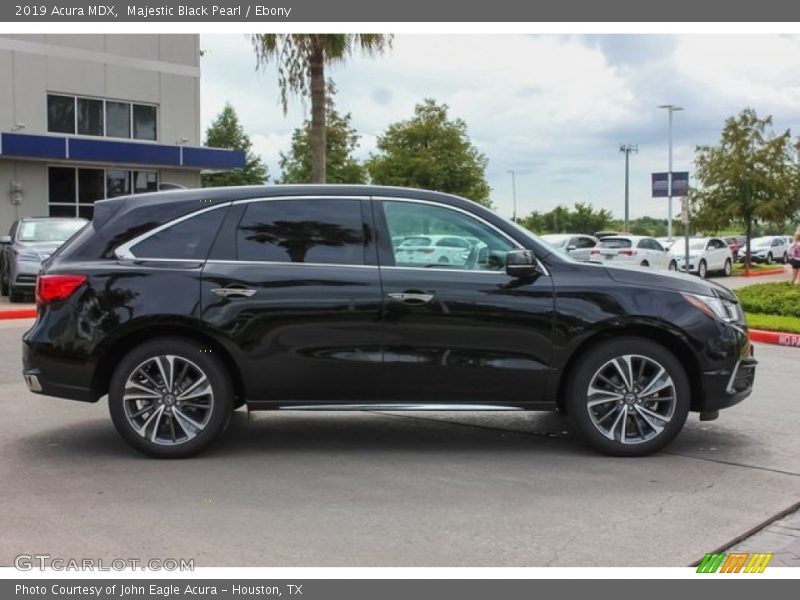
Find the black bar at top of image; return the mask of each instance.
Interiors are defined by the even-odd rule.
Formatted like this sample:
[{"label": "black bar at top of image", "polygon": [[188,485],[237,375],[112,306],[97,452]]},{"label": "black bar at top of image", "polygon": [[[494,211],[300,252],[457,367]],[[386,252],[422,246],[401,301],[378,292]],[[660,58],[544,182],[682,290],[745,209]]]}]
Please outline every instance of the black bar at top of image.
[{"label": "black bar at top of image", "polygon": [[262,23],[277,22],[586,22],[800,22],[800,3],[783,0],[673,0],[662,2],[635,0],[562,0],[558,1],[482,0],[409,0],[384,2],[373,0],[187,0],[179,2],[164,0],[147,0],[142,2],[107,0],[101,3],[91,0],[4,0],[0,5],[0,22],[20,23],[25,22],[210,22],[217,21]]}]

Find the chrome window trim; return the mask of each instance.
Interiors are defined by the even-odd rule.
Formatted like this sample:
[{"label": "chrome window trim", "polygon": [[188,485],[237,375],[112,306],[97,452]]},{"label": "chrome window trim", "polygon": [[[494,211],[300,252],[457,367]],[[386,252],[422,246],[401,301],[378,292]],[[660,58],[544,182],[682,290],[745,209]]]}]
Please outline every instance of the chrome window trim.
[{"label": "chrome window trim", "polygon": [[359,200],[357,201],[368,200],[372,197],[368,195],[347,195],[325,194],[317,194],[313,195],[289,195],[269,197],[262,197],[246,198],[232,201],[232,205],[248,204],[258,202],[266,202],[286,200]]},{"label": "chrome window trim", "polygon": [[224,202],[196,211],[187,214],[167,222],[132,239],[116,247],[114,251],[116,258],[123,260],[148,260],[152,261],[167,260],[171,261],[182,260],[189,260],[192,262],[204,262],[204,259],[167,259],[151,257],[138,257],[132,253],[132,247],[146,240],[152,236],[174,225],[214,210],[231,206],[231,201]]},{"label": "chrome window trim", "polygon": [[[372,196],[373,200],[384,202],[388,201],[393,202],[405,202],[430,205],[461,213],[467,216],[477,220],[510,242],[515,249],[520,250],[528,250],[515,239],[478,215],[464,209],[446,204],[427,200],[403,197]],[[380,268],[409,269],[420,269],[426,271],[439,270],[437,271],[453,272],[464,271],[462,272],[500,273],[505,274],[505,271],[487,271],[476,269],[470,270],[466,270],[439,268],[383,266]],[[537,265],[545,276],[550,276],[549,270],[545,266],[538,257],[534,255]]]},{"label": "chrome window trim", "polygon": [[324,263],[302,262],[272,261],[242,260],[234,259],[209,259],[204,262],[207,264],[232,264],[251,265],[288,266],[295,267],[300,266],[354,268],[379,269],[377,265],[340,263]]}]

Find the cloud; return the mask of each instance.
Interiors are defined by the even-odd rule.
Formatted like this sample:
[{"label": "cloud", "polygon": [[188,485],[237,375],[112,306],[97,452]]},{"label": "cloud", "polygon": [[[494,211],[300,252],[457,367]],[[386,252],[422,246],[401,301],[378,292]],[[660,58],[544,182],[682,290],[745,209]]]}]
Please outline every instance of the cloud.
[{"label": "cloud", "polygon": [[[667,115],[656,106],[666,103],[681,104],[686,110],[674,115],[675,170],[690,169],[696,145],[715,143],[724,119],[748,106],[775,117],[776,130],[799,124],[800,104],[800,40],[797,36],[649,35],[542,36],[504,35],[397,35],[390,53],[376,58],[357,56],[328,70],[338,86],[336,102],[342,112],[351,112],[353,125],[363,135],[358,155],[363,159],[374,150],[377,139],[390,123],[411,117],[414,105],[429,96],[450,106],[451,116],[465,119],[474,143],[490,159],[487,174],[500,213],[511,214],[511,182],[508,170],[515,169],[520,214],[584,200],[622,214],[624,165],[619,143],[638,143],[639,153],[631,157],[632,215],[666,216],[665,202],[649,198],[650,173],[667,168]],[[285,116],[281,108],[274,64],[256,73],[254,56],[245,35],[203,35],[200,45],[207,51],[202,62],[202,116],[206,126],[228,100],[237,110],[247,131],[275,176],[279,151],[288,148],[292,130],[302,122],[309,108],[294,98]]]}]

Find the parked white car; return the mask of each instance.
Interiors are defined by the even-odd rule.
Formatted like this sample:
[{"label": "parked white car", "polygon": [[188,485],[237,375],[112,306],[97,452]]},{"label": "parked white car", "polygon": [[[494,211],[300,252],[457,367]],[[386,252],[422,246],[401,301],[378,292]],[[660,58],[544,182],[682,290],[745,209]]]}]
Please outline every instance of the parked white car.
[{"label": "parked white car", "polygon": [[590,252],[590,260],[594,262],[608,262],[616,264],[628,264],[673,270],[677,270],[677,262],[668,249],[663,246],[655,238],[642,236],[611,236],[602,238],[597,245]]},{"label": "parked white car", "polygon": [[[697,274],[704,279],[710,272],[719,272],[728,277],[732,272],[733,254],[727,243],[722,238],[708,237],[698,238],[694,237],[689,239],[689,272]],[[683,238],[676,238],[675,242],[670,246],[670,251],[677,262],[679,270],[685,270],[685,242]]]},{"label": "parked white car", "polygon": [[590,255],[591,249],[597,245],[598,239],[594,236],[582,234],[546,234],[539,237],[552,246],[567,253],[573,258],[577,260],[586,261],[590,260]]},{"label": "parked white car", "polygon": [[406,237],[395,246],[395,256],[398,261],[407,264],[413,264],[430,265],[435,264],[464,265],[473,247],[473,243],[464,237],[451,235],[415,235]]},{"label": "parked white car", "polygon": [[754,262],[762,262],[768,264],[775,262],[781,262],[785,263],[787,259],[789,246],[784,236],[764,236],[752,239],[750,244],[751,254],[751,260]]}]

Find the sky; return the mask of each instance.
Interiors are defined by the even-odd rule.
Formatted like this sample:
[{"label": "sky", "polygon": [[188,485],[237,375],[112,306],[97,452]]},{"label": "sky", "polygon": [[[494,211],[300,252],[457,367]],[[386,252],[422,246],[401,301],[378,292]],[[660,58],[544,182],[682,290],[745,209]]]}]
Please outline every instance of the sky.
[{"label": "sky", "polygon": [[[667,200],[650,198],[650,173],[668,170],[668,114],[657,106],[670,103],[685,108],[674,115],[674,171],[692,170],[695,146],[717,143],[725,119],[750,106],[762,116],[773,115],[775,131],[791,130],[800,135],[800,36],[774,35],[422,35],[395,35],[392,49],[380,58],[356,56],[328,70],[338,89],[336,100],[340,113],[351,112],[353,125],[362,136],[357,156],[365,158],[375,151],[376,141],[389,124],[412,117],[414,105],[429,96],[450,106],[450,116],[465,119],[472,142],[488,159],[487,177],[497,212],[511,217],[513,198],[510,170],[516,171],[517,216],[583,201],[621,217],[624,210],[624,156],[619,151],[620,143],[638,144],[638,154],[630,155],[631,216],[667,217]],[[258,71],[249,41],[244,35],[202,35],[201,107],[203,131],[228,101],[234,106],[248,135],[274,177],[279,175],[279,152],[288,150],[292,132],[307,117],[310,106],[294,97],[285,116],[280,105],[276,69],[272,64]]]}]

